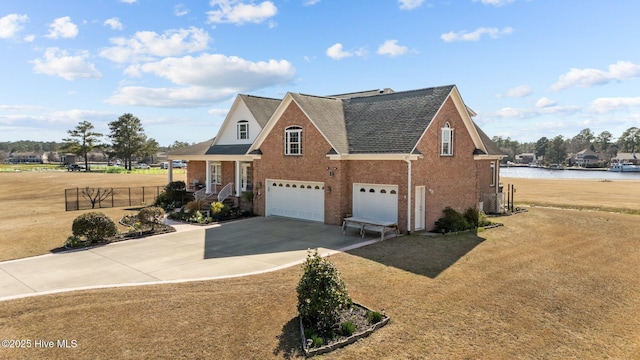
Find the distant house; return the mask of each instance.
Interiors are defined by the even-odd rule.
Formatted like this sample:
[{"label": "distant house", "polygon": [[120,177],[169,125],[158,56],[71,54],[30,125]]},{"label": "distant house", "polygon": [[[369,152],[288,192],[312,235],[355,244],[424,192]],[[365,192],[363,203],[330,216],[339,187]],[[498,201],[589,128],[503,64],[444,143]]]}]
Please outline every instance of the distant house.
[{"label": "distant house", "polygon": [[527,164],[533,163],[535,159],[535,153],[523,153],[515,156],[515,161],[516,163]]},{"label": "distant house", "polygon": [[636,164],[636,165],[640,164],[640,155],[635,153],[618,153],[615,157],[611,159],[611,162],[622,162]]},{"label": "distant house", "polygon": [[600,159],[598,153],[589,149],[585,149],[575,154],[572,160],[577,166],[582,167],[588,167],[593,166],[599,163]]},{"label": "distant house", "polygon": [[208,193],[228,191],[237,198],[247,191],[252,191],[254,213],[264,216],[282,216],[340,225],[347,215],[397,224],[402,232],[433,229],[444,208],[451,207],[461,212],[469,208],[498,212],[501,195],[499,162],[505,155],[473,121],[474,112],[465,105],[456,85],[445,86],[398,92],[387,89],[322,97],[288,92],[282,100],[238,95],[216,137],[199,144],[169,153],[169,159],[187,159],[187,180],[190,185],[200,185]]},{"label": "distant house", "polygon": [[13,152],[9,154],[8,159],[10,163],[18,164],[19,163],[38,163],[42,164],[44,163],[48,163],[48,154],[43,151],[33,151],[31,152]]}]

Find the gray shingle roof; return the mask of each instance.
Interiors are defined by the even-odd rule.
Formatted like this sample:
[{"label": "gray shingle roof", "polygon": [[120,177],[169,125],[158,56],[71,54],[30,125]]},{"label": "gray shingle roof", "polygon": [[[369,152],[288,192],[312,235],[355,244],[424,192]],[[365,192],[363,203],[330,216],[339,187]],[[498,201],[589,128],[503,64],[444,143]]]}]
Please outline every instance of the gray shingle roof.
[{"label": "gray shingle roof", "polygon": [[354,154],[363,153],[410,153],[429,124],[453,89],[454,85],[385,94],[366,97],[358,97],[343,100],[344,113],[348,144],[348,153]]},{"label": "gray shingle roof", "polygon": [[232,145],[216,145],[212,146],[206,151],[205,155],[242,155],[246,154],[252,144],[234,144]]},{"label": "gray shingle roof", "polygon": [[210,147],[215,139],[215,137],[209,140],[199,143],[190,146],[169,151],[168,154],[171,155],[204,155]]},{"label": "gray shingle roof", "polygon": [[487,151],[487,155],[505,155],[494,142],[490,139],[488,135],[481,130],[478,125],[474,122],[474,125],[480,137],[480,138],[484,145]]},{"label": "gray shingle roof", "polygon": [[343,103],[340,99],[314,96],[292,93],[291,95],[314,123],[318,129],[322,132],[337,152],[344,153],[348,152],[348,147],[343,110]]},{"label": "gray shingle roof", "polygon": [[280,104],[282,99],[277,99],[261,97],[250,95],[240,94],[239,97],[241,97],[261,127],[263,128],[275,111]]}]

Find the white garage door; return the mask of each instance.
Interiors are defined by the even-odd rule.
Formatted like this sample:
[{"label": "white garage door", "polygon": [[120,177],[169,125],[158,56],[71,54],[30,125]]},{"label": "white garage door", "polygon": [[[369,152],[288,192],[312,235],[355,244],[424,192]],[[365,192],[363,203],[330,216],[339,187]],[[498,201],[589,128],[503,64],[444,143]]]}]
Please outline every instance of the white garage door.
[{"label": "white garage door", "polygon": [[324,184],[319,182],[289,181],[291,180],[267,180],[266,211],[266,216],[274,215],[302,219],[324,222]]},{"label": "white garage door", "polygon": [[398,185],[360,184],[355,183],[353,187],[353,216],[397,223],[398,221]]}]

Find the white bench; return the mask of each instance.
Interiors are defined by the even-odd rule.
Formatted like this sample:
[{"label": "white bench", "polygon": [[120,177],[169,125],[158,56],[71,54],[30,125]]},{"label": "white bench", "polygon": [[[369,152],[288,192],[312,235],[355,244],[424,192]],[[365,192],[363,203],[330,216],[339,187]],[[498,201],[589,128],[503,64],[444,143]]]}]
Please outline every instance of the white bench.
[{"label": "white bench", "polygon": [[393,230],[397,238],[399,231],[398,225],[392,222],[382,221],[373,219],[358,217],[348,217],[343,219],[342,229],[344,235],[346,232],[346,228],[349,227],[358,228],[360,232],[361,237],[364,237],[366,230],[376,231],[381,233],[381,240],[384,240],[384,237],[387,231]]}]

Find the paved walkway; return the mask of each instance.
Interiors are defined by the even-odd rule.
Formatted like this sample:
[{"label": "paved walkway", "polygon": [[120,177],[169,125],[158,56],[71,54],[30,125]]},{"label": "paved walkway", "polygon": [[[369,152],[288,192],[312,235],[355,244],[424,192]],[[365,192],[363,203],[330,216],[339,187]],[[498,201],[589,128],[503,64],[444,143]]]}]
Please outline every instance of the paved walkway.
[{"label": "paved walkway", "polygon": [[205,280],[242,276],[276,270],[302,263],[306,258],[308,249],[318,248],[323,255],[363,246],[380,240],[373,232],[362,238],[352,228],[344,236],[340,227],[311,222],[275,217],[257,217],[254,218],[205,227],[181,224],[172,225],[177,228],[177,232],[115,243],[88,249],[0,262],[0,301],[31,296],[84,289]]}]

